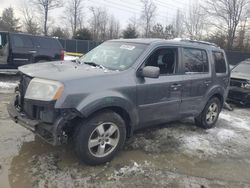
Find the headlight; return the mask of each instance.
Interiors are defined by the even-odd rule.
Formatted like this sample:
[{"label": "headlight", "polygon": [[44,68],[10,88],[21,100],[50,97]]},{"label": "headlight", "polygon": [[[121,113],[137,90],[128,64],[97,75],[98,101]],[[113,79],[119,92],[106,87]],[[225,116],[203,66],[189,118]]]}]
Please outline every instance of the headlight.
[{"label": "headlight", "polygon": [[61,94],[63,90],[63,84],[59,82],[50,80],[41,79],[37,78],[33,78],[29,84],[27,90],[25,94],[25,98],[27,99],[31,99],[45,101],[51,101],[60,98]]},{"label": "headlight", "polygon": [[242,82],[241,87],[245,89],[250,89],[250,81],[245,82],[247,83],[243,83]]},{"label": "headlight", "polygon": [[249,89],[250,89],[250,83],[248,83],[244,85],[244,88]]}]

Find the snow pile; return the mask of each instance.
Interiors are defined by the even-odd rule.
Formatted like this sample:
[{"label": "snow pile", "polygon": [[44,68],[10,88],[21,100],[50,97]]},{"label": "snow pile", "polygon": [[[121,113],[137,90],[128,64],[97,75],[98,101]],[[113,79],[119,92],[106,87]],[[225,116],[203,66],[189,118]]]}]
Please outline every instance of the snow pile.
[{"label": "snow pile", "polygon": [[59,154],[53,153],[55,154],[50,153],[50,154],[37,155],[33,157],[31,161],[30,161],[32,168],[30,172],[32,178],[33,186],[31,186],[36,188],[53,187],[68,188],[81,187],[116,187],[120,184],[123,179],[140,176],[144,176],[144,173],[150,173],[151,167],[147,161],[141,164],[134,162],[130,162],[126,165],[122,165],[118,168],[109,164],[94,167],[86,166],[82,168],[83,164],[77,164],[62,168],[59,164],[61,159]]},{"label": "snow pile", "polygon": [[234,116],[230,114],[222,113],[220,114],[220,118],[227,121],[229,126],[236,128],[248,130],[246,131],[250,131],[250,121],[244,118],[248,118],[246,117],[242,118],[238,117],[235,115]]},{"label": "snow pile", "polygon": [[78,59],[80,57],[74,56],[65,55],[64,58],[65,61]]},{"label": "snow pile", "polygon": [[0,88],[7,89],[11,89],[16,87],[18,83],[16,82],[4,82],[0,81]]},{"label": "snow pile", "polygon": [[214,156],[218,154],[218,151],[212,145],[208,138],[204,138],[203,136],[198,135],[194,135],[189,137],[187,136],[183,136],[183,138],[180,138],[180,142],[182,143],[180,147],[180,150],[184,152],[185,154],[193,156],[197,156],[201,157],[208,156]]},{"label": "snow pile", "polygon": [[249,146],[248,144],[250,140],[250,138],[240,133],[243,131],[250,131],[250,125],[248,116],[240,111],[235,111],[231,112],[222,112],[218,121],[215,128],[207,130],[202,129],[195,126],[193,120],[187,119],[180,122],[175,122],[166,124],[166,126],[145,130],[141,133],[135,135],[133,139],[127,148],[137,150],[142,150],[147,153],[153,153],[151,154],[161,153],[165,153],[169,152],[180,153],[193,157],[195,156],[199,158],[212,158],[221,155],[232,155],[237,156],[242,150],[242,152],[246,151]]},{"label": "snow pile", "polygon": [[127,166],[125,166],[121,168],[117,171],[114,172],[114,174],[116,177],[119,176],[124,176],[134,174],[134,175],[139,174],[143,174],[144,172],[143,168],[146,166],[149,166],[149,164],[146,160],[144,164],[139,164],[135,162],[132,163],[134,164]]},{"label": "snow pile", "polygon": [[222,129],[217,128],[213,128],[215,129],[207,130],[208,133],[216,136],[216,137],[219,141],[219,142],[223,144],[224,143],[232,141],[235,139],[238,139],[236,138],[240,136],[232,130],[226,129],[220,128]]}]

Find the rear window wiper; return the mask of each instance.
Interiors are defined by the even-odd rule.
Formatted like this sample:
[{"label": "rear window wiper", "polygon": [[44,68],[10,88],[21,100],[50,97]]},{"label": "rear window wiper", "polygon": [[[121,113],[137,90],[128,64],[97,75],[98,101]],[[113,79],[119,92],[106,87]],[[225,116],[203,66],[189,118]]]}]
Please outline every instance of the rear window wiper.
[{"label": "rear window wiper", "polygon": [[94,62],[85,62],[83,63],[91,66],[93,66],[98,67],[104,69],[105,69],[107,68],[102,65],[98,64]]}]

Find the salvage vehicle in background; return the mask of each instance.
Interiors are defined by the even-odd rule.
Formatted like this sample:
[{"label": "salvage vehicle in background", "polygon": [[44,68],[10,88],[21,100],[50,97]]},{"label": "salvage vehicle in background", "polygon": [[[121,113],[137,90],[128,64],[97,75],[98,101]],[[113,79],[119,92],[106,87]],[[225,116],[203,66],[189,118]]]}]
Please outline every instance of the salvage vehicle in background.
[{"label": "salvage vehicle in background", "polygon": [[7,32],[0,32],[0,71],[5,70],[9,70],[16,69],[20,66],[28,64],[42,62],[60,60],[64,60],[64,52],[63,48],[58,40],[54,38],[42,36],[38,36],[27,34]]},{"label": "salvage vehicle in background", "polygon": [[13,120],[32,131],[53,145],[57,145],[67,142],[68,138],[73,137],[76,153],[84,162],[93,165],[104,163],[111,160],[118,151],[123,147],[126,138],[130,137],[135,130],[145,127],[187,117],[194,117],[196,125],[206,129],[214,127],[216,123],[227,95],[230,78],[230,71],[224,51],[218,47],[210,43],[200,41],[184,40],[139,39],[108,40],[80,58],[73,61],[62,61],[39,64],[27,65],[19,67],[21,78],[20,83],[16,91],[16,96],[8,106],[8,112]]},{"label": "salvage vehicle in background", "polygon": [[240,63],[232,69],[231,74],[230,88],[228,96],[228,100],[233,102],[242,104],[243,105],[249,105],[250,103],[250,59],[249,59]]}]

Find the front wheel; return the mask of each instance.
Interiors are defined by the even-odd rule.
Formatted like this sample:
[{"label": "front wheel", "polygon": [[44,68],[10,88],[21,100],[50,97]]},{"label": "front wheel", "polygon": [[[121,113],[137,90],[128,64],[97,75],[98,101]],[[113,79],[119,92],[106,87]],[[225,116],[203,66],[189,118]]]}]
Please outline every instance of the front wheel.
[{"label": "front wheel", "polygon": [[195,118],[195,122],[197,126],[207,129],[214,127],[217,121],[222,108],[220,100],[216,97],[212,98],[211,98],[207,103],[204,109],[199,116]]},{"label": "front wheel", "polygon": [[116,113],[109,111],[103,111],[91,117],[85,121],[80,121],[78,126],[80,128],[76,129],[75,146],[76,152],[82,161],[88,164],[92,165],[96,165],[104,163],[110,161],[115,155],[123,146],[125,141],[126,135],[126,129],[124,120]]}]

